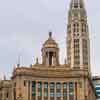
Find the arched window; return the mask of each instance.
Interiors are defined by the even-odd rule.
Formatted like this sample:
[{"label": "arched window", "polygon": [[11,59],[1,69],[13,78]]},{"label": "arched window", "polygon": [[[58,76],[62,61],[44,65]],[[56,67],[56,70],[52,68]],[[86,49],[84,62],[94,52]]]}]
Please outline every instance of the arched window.
[{"label": "arched window", "polygon": [[82,28],[82,32],[86,32],[87,30],[87,25],[83,23],[82,22],[82,26],[81,30]]},{"label": "arched window", "polygon": [[79,30],[79,25],[80,24],[77,23],[73,24],[73,28],[75,34],[77,32],[78,34]]},{"label": "arched window", "polygon": [[51,66],[53,63],[53,52],[49,52],[49,65]]}]

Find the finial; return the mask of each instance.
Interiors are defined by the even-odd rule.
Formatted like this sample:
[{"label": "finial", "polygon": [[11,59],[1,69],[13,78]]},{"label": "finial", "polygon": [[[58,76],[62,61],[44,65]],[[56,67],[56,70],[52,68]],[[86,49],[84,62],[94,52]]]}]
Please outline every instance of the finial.
[{"label": "finial", "polygon": [[30,64],[31,69],[32,68],[32,64]]},{"label": "finial", "polygon": [[20,66],[20,64],[17,64],[18,69]]},{"label": "finial", "polygon": [[39,64],[38,58],[36,58],[36,64]]},{"label": "finial", "polygon": [[21,55],[21,51],[18,55],[18,61],[17,66],[19,69],[20,65]]},{"label": "finial", "polygon": [[50,30],[49,34],[49,38],[52,38],[52,32]]},{"label": "finial", "polygon": [[4,80],[6,80],[6,76],[4,74]]},{"label": "finial", "polygon": [[13,68],[13,73],[16,69],[16,65],[14,65]]},{"label": "finial", "polygon": [[3,74],[4,73],[0,72],[0,80],[4,79],[3,78]]},{"label": "finial", "polygon": [[66,65],[67,63],[67,61],[65,57],[64,62]]}]

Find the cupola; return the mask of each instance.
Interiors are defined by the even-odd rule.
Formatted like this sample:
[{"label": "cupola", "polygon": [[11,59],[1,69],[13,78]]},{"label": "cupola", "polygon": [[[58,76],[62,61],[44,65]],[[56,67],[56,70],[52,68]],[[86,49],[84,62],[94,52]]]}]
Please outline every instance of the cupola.
[{"label": "cupola", "polygon": [[42,63],[45,65],[50,66],[54,66],[59,64],[59,50],[58,45],[54,39],[52,37],[52,32],[49,32],[49,36],[48,39],[44,42],[42,50]]}]

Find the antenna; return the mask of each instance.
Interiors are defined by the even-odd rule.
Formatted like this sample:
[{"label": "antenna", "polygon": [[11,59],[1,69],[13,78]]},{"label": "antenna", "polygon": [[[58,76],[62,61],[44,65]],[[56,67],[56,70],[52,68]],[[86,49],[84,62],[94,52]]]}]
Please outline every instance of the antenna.
[{"label": "antenna", "polygon": [[20,54],[19,52],[18,57],[17,67],[20,67],[20,63],[21,57],[21,52]]}]

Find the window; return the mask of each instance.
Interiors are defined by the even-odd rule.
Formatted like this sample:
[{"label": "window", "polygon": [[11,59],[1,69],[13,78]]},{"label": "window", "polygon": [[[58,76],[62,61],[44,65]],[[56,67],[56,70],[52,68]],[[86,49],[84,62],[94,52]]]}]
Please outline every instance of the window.
[{"label": "window", "polygon": [[14,87],[16,87],[16,81],[14,84]]},{"label": "window", "polygon": [[42,83],[40,82],[38,82],[38,88],[42,88]]},{"label": "window", "polygon": [[53,52],[49,52],[49,64],[50,66],[54,63],[52,61],[53,59]]},{"label": "window", "polygon": [[56,95],[57,99],[59,97],[61,97],[61,96],[60,92],[57,92]]},{"label": "window", "polygon": [[60,83],[57,83],[56,86],[57,89],[60,89]]},{"label": "window", "polygon": [[100,87],[96,87],[96,90],[100,90]]},{"label": "window", "polygon": [[74,3],[74,8],[78,8],[78,3]]},{"label": "window", "polygon": [[58,99],[61,95],[60,91],[61,85],[58,81],[56,84],[56,96]]},{"label": "window", "polygon": [[42,92],[38,91],[38,96],[42,96]]},{"label": "window", "polygon": [[80,48],[79,39],[74,39],[74,64],[75,64],[79,65],[80,63]]},{"label": "window", "polygon": [[50,89],[54,89],[54,83],[50,83]]},{"label": "window", "polygon": [[48,97],[48,83],[46,82],[44,82],[44,97]]},{"label": "window", "polygon": [[88,49],[87,44],[87,40],[83,39],[83,45],[82,43],[83,51],[83,64],[88,65]]},{"label": "window", "polygon": [[54,92],[50,92],[50,97],[54,97]]},{"label": "window", "polygon": [[66,89],[67,89],[67,83],[63,83],[63,88]]},{"label": "window", "polygon": [[82,24],[82,32],[85,32],[86,34],[87,29],[87,25],[83,23]]},{"label": "window", "polygon": [[26,81],[24,79],[24,86],[26,86]]},{"label": "window", "polygon": [[44,88],[48,88],[48,83],[46,81],[44,84]]},{"label": "window", "polygon": [[8,96],[8,92],[6,95],[7,99],[9,95]]},{"label": "window", "polygon": [[67,83],[63,83],[63,100],[67,100],[68,93],[67,89],[68,85]]},{"label": "window", "polygon": [[36,82],[34,81],[32,81],[32,96],[33,98],[36,94]]},{"label": "window", "polygon": [[68,31],[67,31],[70,35],[71,31],[71,25],[68,25],[67,28]]},{"label": "window", "polygon": [[48,97],[48,92],[44,92],[44,97]]},{"label": "window", "polygon": [[74,84],[75,83],[71,82],[69,84],[69,100],[74,100]]},{"label": "window", "polygon": [[35,87],[36,83],[35,81],[32,81],[32,87]]},{"label": "window", "polygon": [[77,23],[73,24],[74,35],[75,33],[77,35],[79,31],[79,25],[80,24]]},{"label": "window", "polygon": [[50,84],[50,98],[54,98],[54,83],[52,81]]},{"label": "window", "polygon": [[42,82],[38,82],[38,100],[42,100]]}]

